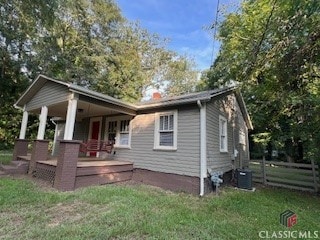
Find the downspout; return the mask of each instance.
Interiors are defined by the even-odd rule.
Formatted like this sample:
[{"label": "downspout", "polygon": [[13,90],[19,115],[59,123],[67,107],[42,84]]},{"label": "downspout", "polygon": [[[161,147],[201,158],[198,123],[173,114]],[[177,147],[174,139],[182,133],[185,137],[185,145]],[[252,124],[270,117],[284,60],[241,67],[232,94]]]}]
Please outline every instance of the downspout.
[{"label": "downspout", "polygon": [[56,145],[57,137],[58,133],[57,135],[58,129],[58,125],[54,120],[53,118],[50,119],[51,121],[55,126],[55,131],[54,138],[53,142],[52,151],[51,155],[54,156],[56,151]]},{"label": "downspout", "polygon": [[198,99],[197,104],[200,110],[200,196],[204,196],[204,183],[205,179],[207,176],[207,151],[206,126],[206,104],[205,102],[201,103],[200,99],[199,101]]}]

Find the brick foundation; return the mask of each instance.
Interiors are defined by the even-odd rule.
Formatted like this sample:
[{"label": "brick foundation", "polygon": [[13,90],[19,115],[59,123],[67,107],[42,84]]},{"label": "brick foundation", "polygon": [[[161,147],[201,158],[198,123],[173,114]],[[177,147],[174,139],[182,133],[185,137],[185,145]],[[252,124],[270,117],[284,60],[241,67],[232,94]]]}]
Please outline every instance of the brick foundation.
[{"label": "brick foundation", "polygon": [[[133,176],[132,180],[138,182],[163,188],[169,190],[178,192],[180,191],[198,195],[200,194],[200,178],[196,177],[174,174],[152,171],[144,169],[133,169]],[[213,186],[211,181],[209,177],[204,180],[204,193],[207,194],[211,192],[215,191],[215,187]],[[227,185],[230,183],[231,175],[231,171],[223,174],[223,179],[224,181],[222,185]]]},{"label": "brick foundation", "polygon": [[71,191],[75,189],[75,184],[78,158],[80,143],[79,141],[73,141],[61,140],[59,146],[59,154],[58,158],[56,171],[55,175],[54,186],[57,189],[61,191]]},{"label": "brick foundation", "polygon": [[29,166],[29,174],[32,174],[35,170],[37,161],[43,161],[47,160],[48,153],[48,149],[49,141],[47,140],[35,140],[33,143],[31,158]]},{"label": "brick foundation", "polygon": [[195,194],[199,194],[200,192],[200,180],[198,177],[194,177],[182,175],[166,173],[158,172],[142,169],[134,169],[133,174],[133,179],[134,181],[156,186],[173,191],[180,191]]},{"label": "brick foundation", "polygon": [[30,141],[29,140],[21,139],[16,139],[15,142],[13,154],[13,156],[12,160],[15,161],[17,160],[18,156],[26,156],[28,151],[28,145]]}]

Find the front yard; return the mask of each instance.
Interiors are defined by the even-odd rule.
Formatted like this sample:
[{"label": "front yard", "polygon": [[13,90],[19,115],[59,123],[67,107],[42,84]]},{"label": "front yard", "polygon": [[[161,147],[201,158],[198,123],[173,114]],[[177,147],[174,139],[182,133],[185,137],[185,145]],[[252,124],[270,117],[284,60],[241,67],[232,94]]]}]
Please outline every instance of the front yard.
[{"label": "front yard", "polygon": [[9,164],[11,162],[12,158],[12,151],[8,150],[9,151],[4,150],[0,150],[0,164]]},{"label": "front yard", "polygon": [[[62,193],[45,186],[37,184],[29,179],[20,179],[8,177],[0,177],[0,239],[259,239],[259,231],[320,231],[320,197],[314,195],[281,189],[259,188],[254,192],[246,192],[227,187],[222,189],[219,196],[211,194],[202,198],[183,193],[173,193],[149,186],[124,184],[91,187],[69,192]],[[279,215],[288,208],[297,214],[298,223],[289,229],[279,223]]]}]

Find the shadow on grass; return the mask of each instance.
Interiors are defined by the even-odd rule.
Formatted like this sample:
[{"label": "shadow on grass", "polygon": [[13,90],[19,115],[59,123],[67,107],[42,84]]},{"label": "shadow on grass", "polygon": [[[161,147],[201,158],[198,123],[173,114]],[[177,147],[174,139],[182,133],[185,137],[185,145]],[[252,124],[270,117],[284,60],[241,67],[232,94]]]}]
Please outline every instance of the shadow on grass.
[{"label": "shadow on grass", "polygon": [[256,192],[243,192],[230,187],[222,188],[219,197],[213,194],[201,198],[197,196],[183,193],[175,193],[144,185],[108,185],[84,188],[71,192],[60,192],[47,188],[41,188],[29,179],[2,178],[0,182],[0,211],[2,215],[0,222],[0,234],[6,239],[43,239],[43,235],[48,239],[258,239],[259,231],[268,230],[272,231],[287,230],[279,222],[279,214],[288,209],[294,211],[298,217],[298,223],[293,230],[300,230],[317,231],[320,218],[320,201],[319,196],[275,188],[258,188]]}]

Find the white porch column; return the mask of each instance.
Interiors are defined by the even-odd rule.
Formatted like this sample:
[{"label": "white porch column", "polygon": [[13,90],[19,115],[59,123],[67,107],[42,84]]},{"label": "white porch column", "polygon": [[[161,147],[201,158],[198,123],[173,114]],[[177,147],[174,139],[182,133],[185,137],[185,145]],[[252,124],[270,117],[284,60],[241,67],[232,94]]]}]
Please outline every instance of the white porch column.
[{"label": "white porch column", "polygon": [[28,113],[25,109],[23,112],[23,116],[21,124],[19,139],[25,139],[26,132],[28,120]]},{"label": "white porch column", "polygon": [[64,136],[64,140],[72,140],[73,136],[75,122],[77,110],[77,106],[78,96],[74,94],[73,94],[72,98],[68,100],[68,106],[66,120]]},{"label": "white porch column", "polygon": [[47,106],[43,106],[41,109],[41,112],[39,118],[40,122],[39,123],[38,131],[37,140],[42,140],[44,139],[45,131],[47,120],[48,109]]}]

